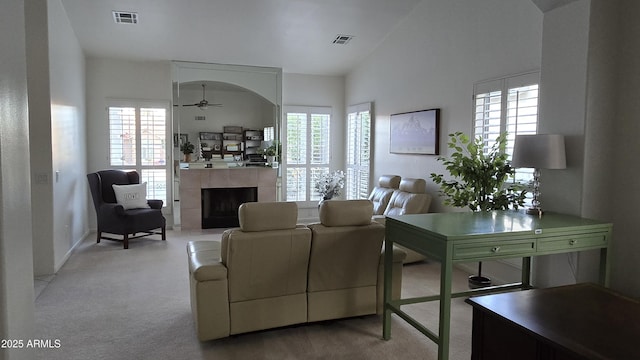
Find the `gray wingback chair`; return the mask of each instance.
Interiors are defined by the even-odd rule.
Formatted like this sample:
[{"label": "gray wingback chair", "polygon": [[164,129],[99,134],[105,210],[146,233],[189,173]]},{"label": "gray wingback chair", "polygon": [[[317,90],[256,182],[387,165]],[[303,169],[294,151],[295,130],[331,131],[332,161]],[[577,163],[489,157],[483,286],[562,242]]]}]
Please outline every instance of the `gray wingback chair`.
[{"label": "gray wingback chair", "polygon": [[[87,177],[97,216],[97,243],[100,243],[101,239],[119,241],[123,241],[124,249],[128,249],[129,240],[155,234],[161,235],[162,240],[166,240],[166,220],[162,213],[163,200],[146,200],[150,208],[141,208],[125,210],[123,206],[118,204],[112,184],[121,185],[140,184],[139,174],[135,171],[126,172],[121,170],[103,170],[88,174]],[[122,239],[104,236],[103,233],[122,235]]]}]

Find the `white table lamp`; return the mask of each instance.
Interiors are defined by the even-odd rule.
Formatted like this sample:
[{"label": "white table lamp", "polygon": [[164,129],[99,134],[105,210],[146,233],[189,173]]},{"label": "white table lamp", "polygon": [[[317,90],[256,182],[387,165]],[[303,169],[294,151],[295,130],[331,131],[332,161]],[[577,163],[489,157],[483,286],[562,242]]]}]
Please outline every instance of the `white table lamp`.
[{"label": "white table lamp", "polygon": [[540,169],[566,169],[566,164],[565,143],[563,135],[555,134],[537,134],[535,135],[517,135],[515,139],[512,161],[512,166],[516,168],[534,168],[533,179],[533,193],[532,206],[527,209],[527,214],[532,214],[541,215],[542,211],[539,198],[540,174]]}]

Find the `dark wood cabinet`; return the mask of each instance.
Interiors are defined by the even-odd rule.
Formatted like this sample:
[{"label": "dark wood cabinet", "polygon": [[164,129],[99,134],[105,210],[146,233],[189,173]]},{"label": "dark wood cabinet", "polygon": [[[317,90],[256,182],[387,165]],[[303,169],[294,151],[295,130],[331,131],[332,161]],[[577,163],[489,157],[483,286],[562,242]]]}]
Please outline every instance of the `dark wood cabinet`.
[{"label": "dark wood cabinet", "polygon": [[262,130],[244,130],[245,155],[245,158],[248,160],[252,155],[256,155],[261,156],[261,146],[264,139],[263,132]]},{"label": "dark wood cabinet", "polygon": [[206,159],[204,160],[209,160],[216,155],[219,156],[222,154],[222,133],[214,132],[199,132],[199,141],[200,157]]},{"label": "dark wood cabinet", "polygon": [[499,360],[503,359],[534,360],[550,359],[557,360],[600,359],[640,359],[640,347],[635,343],[640,337],[640,302],[623,296],[603,287],[592,284],[579,284],[559,287],[473,297],[466,300],[473,308],[472,360]]}]

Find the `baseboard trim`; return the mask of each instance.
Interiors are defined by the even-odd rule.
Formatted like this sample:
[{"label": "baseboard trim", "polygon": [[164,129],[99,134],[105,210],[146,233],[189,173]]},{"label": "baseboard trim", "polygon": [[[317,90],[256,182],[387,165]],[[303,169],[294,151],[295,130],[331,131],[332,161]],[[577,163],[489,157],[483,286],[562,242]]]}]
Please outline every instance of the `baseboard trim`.
[{"label": "baseboard trim", "polygon": [[92,231],[88,230],[83,234],[83,235],[80,240],[76,241],[70,249],[66,252],[64,257],[54,265],[54,274],[58,272],[61,268],[67,261],[70,257],[71,255],[80,244],[87,240]]}]

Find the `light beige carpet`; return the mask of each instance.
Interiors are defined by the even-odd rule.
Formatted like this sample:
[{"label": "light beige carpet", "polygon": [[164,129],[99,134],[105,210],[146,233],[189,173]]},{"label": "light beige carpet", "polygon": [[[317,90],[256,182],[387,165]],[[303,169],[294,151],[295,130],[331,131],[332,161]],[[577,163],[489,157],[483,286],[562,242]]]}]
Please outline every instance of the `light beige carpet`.
[{"label": "light beige carpet", "polygon": [[[196,338],[190,309],[186,252],[186,243],[191,240],[219,240],[221,231],[190,231],[168,231],[166,242],[153,239],[142,239],[131,241],[129,250],[123,250],[121,243],[106,241],[96,245],[93,235],[79,247],[36,299],[36,338],[41,339],[59,339],[60,347],[56,349],[41,349],[36,351],[36,359],[321,359],[437,359],[437,346],[399,318],[393,316],[391,341],[382,341],[382,317],[376,315],[301,325],[234,336],[229,338],[201,343]],[[439,263],[421,263],[404,266],[403,292],[405,297],[438,293]],[[459,298],[452,303],[452,322],[451,359],[469,359],[471,343],[471,308]],[[402,308],[437,331],[438,302]],[[462,290],[466,288],[466,274],[456,269],[454,289]]]}]

